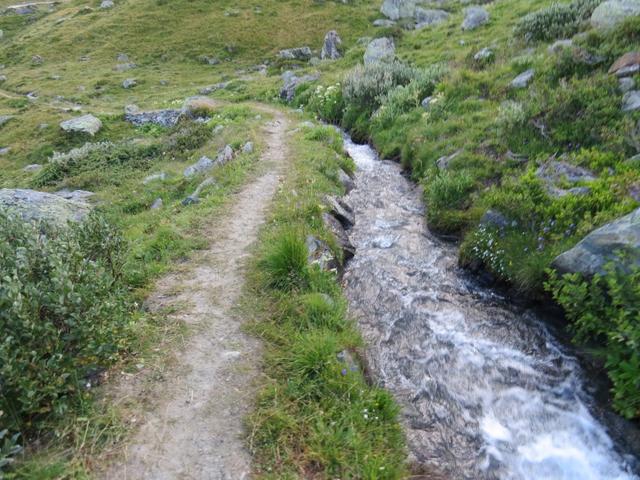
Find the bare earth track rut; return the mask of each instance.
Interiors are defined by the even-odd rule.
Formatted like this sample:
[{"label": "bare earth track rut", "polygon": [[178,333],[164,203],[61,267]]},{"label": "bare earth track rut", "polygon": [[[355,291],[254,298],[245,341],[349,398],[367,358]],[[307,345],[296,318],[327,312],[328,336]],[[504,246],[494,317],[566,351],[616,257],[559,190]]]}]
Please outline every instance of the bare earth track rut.
[{"label": "bare earth track rut", "polygon": [[148,301],[152,309],[175,308],[174,320],[186,322],[191,333],[166,380],[152,388],[150,404],[154,406],[140,421],[141,426],[128,443],[118,462],[107,471],[103,478],[123,480],[155,479],[241,480],[249,477],[251,472],[250,455],[245,446],[243,420],[250,408],[255,390],[260,344],[241,331],[242,319],[233,313],[244,284],[244,266],[279,183],[287,156],[286,140],[287,119],[280,111],[264,106],[256,107],[275,116],[265,127],[266,149],[260,161],[264,163],[266,172],[247,185],[237,194],[224,218],[209,227],[207,233],[211,241],[209,248],[197,254],[177,272],[162,278]]}]

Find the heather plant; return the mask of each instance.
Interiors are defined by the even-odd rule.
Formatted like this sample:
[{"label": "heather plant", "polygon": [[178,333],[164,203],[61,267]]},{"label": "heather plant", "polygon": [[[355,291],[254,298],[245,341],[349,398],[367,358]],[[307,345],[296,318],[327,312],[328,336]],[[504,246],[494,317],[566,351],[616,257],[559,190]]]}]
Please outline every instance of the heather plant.
[{"label": "heather plant", "polygon": [[569,38],[579,31],[583,22],[588,19],[595,8],[600,4],[602,0],[575,0],[570,3],[555,3],[548,7],[539,11],[531,13],[522,18],[517,24],[515,28],[515,34],[523,38],[527,41],[546,41],[561,38]]}]

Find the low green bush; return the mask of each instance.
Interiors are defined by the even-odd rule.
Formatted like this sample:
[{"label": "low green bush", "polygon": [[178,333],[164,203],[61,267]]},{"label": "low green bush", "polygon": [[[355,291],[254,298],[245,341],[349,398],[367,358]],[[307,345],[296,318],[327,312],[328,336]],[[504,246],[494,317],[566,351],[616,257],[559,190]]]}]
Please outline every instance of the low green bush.
[{"label": "low green bush", "polygon": [[640,269],[625,271],[616,268],[611,264],[606,267],[606,273],[596,275],[591,279],[582,278],[579,274],[570,274],[559,277],[555,272],[550,272],[550,279],[546,286],[558,303],[564,308],[574,333],[576,342],[582,344],[595,344],[594,352],[604,359],[606,368],[613,385],[612,389],[614,406],[621,414],[628,418],[640,417]]},{"label": "low green bush", "polygon": [[575,0],[570,3],[554,3],[549,7],[536,12],[531,13],[522,18],[517,24],[515,28],[515,34],[523,38],[528,41],[545,41],[563,38],[569,38],[579,31],[581,26],[591,15],[593,11],[603,0]]},{"label": "low green bush", "polygon": [[341,85],[339,83],[328,87],[320,86],[316,87],[312,94],[308,97],[307,109],[312,112],[318,117],[328,122],[336,124],[342,119],[344,104]]},{"label": "low green bush", "polygon": [[288,291],[302,288],[306,286],[308,282],[309,276],[307,261],[307,248],[303,237],[297,232],[293,230],[287,229],[278,234],[269,245],[266,253],[261,263],[261,267],[266,276],[266,281],[267,285],[273,288],[280,289]]},{"label": "low green bush", "polygon": [[100,217],[92,215],[85,222],[64,228],[41,224],[36,226],[0,212],[0,332],[4,332],[0,344],[0,407],[2,425],[13,431],[37,431],[45,420],[60,417],[87,394],[93,376],[119,359],[130,343],[131,306],[123,275],[126,245],[120,235]]}]

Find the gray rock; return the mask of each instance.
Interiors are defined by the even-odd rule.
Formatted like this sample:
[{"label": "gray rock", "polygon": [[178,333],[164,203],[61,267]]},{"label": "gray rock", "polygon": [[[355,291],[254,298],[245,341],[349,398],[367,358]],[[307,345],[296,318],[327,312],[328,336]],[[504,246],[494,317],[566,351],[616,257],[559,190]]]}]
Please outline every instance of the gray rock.
[{"label": "gray rock", "polygon": [[63,189],[53,193],[54,194],[67,200],[72,200],[82,202],[84,202],[96,194],[93,192],[82,190],[75,190]]},{"label": "gray rock", "polygon": [[142,183],[145,185],[157,181],[162,181],[166,180],[167,176],[168,175],[164,172],[160,172],[158,173],[152,174],[146,177],[145,178]]},{"label": "gray rock", "polygon": [[242,153],[247,154],[249,154],[253,152],[254,151],[254,147],[253,143],[249,141],[244,144],[242,148]]},{"label": "gray rock", "polygon": [[309,46],[303,46],[305,47],[300,47],[282,50],[279,52],[278,57],[283,59],[296,60],[309,60],[313,54]]},{"label": "gray rock", "polygon": [[1,76],[0,74],[0,83],[3,83],[7,81],[8,77],[6,75],[2,74]]},{"label": "gray rock", "polygon": [[140,108],[137,105],[133,104],[129,104],[124,107],[125,114],[135,114],[140,112]]},{"label": "gray rock", "polygon": [[509,227],[511,223],[503,214],[493,209],[488,209],[482,217],[480,221],[481,226],[493,227],[501,229]]},{"label": "gray rock", "polygon": [[[561,273],[579,273],[588,277],[598,273],[603,273],[606,264],[613,261],[618,268],[627,269],[640,266],[640,208],[627,215],[603,226],[590,233],[574,247],[558,256],[551,265]],[[619,251],[626,253],[627,257],[622,265],[616,254]]]},{"label": "gray rock", "polygon": [[228,163],[230,161],[234,158],[234,152],[231,146],[230,145],[226,145],[219,154],[217,158],[221,161],[222,164]]},{"label": "gray rock", "polygon": [[416,29],[420,29],[437,25],[443,23],[449,19],[449,13],[443,10],[431,9],[424,9],[418,6],[415,10]]},{"label": "gray rock", "polygon": [[538,168],[535,175],[546,183],[555,184],[560,184],[566,182],[574,183],[581,182],[589,182],[595,180],[597,177],[590,171],[586,169],[561,160],[550,160]]},{"label": "gray rock", "polygon": [[169,109],[163,110],[132,113],[125,113],[125,120],[138,127],[147,124],[154,124],[165,127],[172,127],[176,125],[182,115],[181,110]]},{"label": "gray rock", "polygon": [[343,350],[336,355],[337,360],[341,363],[345,364],[346,368],[342,370],[344,375],[348,372],[356,372],[361,370],[359,365],[351,353],[347,350]]},{"label": "gray rock", "polygon": [[59,225],[64,225],[69,221],[81,221],[91,210],[91,206],[83,202],[71,200],[67,200],[57,195],[49,193],[31,190],[21,189],[0,189],[0,209],[5,210],[13,214],[18,215],[26,221],[44,221]]},{"label": "gray rock", "polygon": [[182,114],[189,118],[199,118],[206,117],[213,112],[219,107],[215,100],[205,96],[194,96],[186,99],[183,104],[182,109]]},{"label": "gray rock", "polygon": [[510,84],[511,87],[518,89],[526,88],[533,79],[536,72],[532,69],[529,69],[516,77]]},{"label": "gray rock", "polygon": [[432,95],[427,97],[425,97],[421,102],[421,106],[426,110],[428,110],[433,99]]},{"label": "gray rock", "polygon": [[462,150],[457,150],[457,151],[450,155],[441,157],[436,161],[436,165],[439,170],[448,170],[452,161],[458,156],[462,153]]},{"label": "gray rock", "polygon": [[397,20],[405,18],[411,18],[415,16],[416,0],[384,0],[381,9],[382,14],[392,20]]},{"label": "gray rock", "polygon": [[573,40],[569,39],[563,39],[555,41],[552,45],[550,45],[547,49],[549,53],[553,53],[554,54],[559,53],[566,49],[567,48],[572,48],[574,43],[573,44]]},{"label": "gray rock", "polygon": [[117,72],[124,72],[135,68],[138,66],[134,63],[128,62],[129,63],[125,63],[117,64],[113,69]]},{"label": "gray rock", "polygon": [[102,122],[94,116],[90,114],[86,114],[81,116],[61,122],[60,126],[64,131],[74,133],[84,133],[93,136],[102,128]]},{"label": "gray rock", "polygon": [[493,50],[488,47],[485,47],[476,53],[473,57],[475,61],[482,62],[487,61],[493,58],[494,54]]},{"label": "gray rock", "polygon": [[624,94],[622,101],[622,111],[627,112],[635,111],[640,109],[640,90],[630,90]]},{"label": "gray rock", "polygon": [[163,202],[162,198],[156,198],[150,207],[151,210],[157,210],[162,208],[163,206]]},{"label": "gray rock", "polygon": [[367,47],[364,56],[364,63],[367,65],[379,62],[389,62],[395,60],[395,45],[392,38],[385,37],[372,40]]},{"label": "gray rock", "polygon": [[343,169],[339,169],[338,174],[338,179],[343,186],[345,190],[345,193],[348,193],[355,188],[355,183],[352,177],[346,173]]},{"label": "gray rock", "polygon": [[198,92],[201,95],[208,95],[219,90],[221,90],[225,89],[229,86],[231,82],[229,81],[225,81],[227,82],[220,82],[215,84],[200,88]]},{"label": "gray rock", "polygon": [[104,10],[106,9],[110,9],[114,7],[114,2],[111,0],[103,0],[100,5],[100,8]]},{"label": "gray rock", "polygon": [[462,30],[472,30],[477,28],[485,24],[489,21],[489,14],[483,7],[477,6],[466,7],[464,11],[465,17],[462,24]]},{"label": "gray rock", "polygon": [[0,115],[0,127],[4,126],[7,123],[13,119],[14,119],[14,116],[10,115]]},{"label": "gray rock", "polygon": [[289,102],[293,100],[297,87],[302,84],[315,81],[319,79],[319,74],[310,74],[299,77],[290,71],[287,71],[282,74],[283,86],[280,91],[280,97],[284,100]]},{"label": "gray rock", "polygon": [[327,206],[328,206],[331,213],[342,225],[346,229],[351,228],[355,223],[355,217],[353,211],[345,202],[340,199],[336,197],[327,195],[324,199]]},{"label": "gray rock", "polygon": [[212,66],[215,65],[219,64],[220,62],[219,58],[205,55],[204,55],[199,58],[202,62]]},{"label": "gray rock", "polygon": [[125,79],[122,84],[122,87],[126,89],[132,88],[133,87],[137,85],[137,83],[136,79],[130,78],[129,79]]},{"label": "gray rock", "polygon": [[11,151],[11,148],[9,147],[0,147],[0,156],[3,156],[7,154]]},{"label": "gray rock", "polygon": [[43,166],[40,164],[32,164],[25,166],[22,170],[26,172],[36,172],[42,169]]},{"label": "gray rock", "polygon": [[332,30],[328,32],[325,36],[323,45],[320,56],[321,60],[333,60],[341,58],[340,48],[342,44],[342,41],[337,32]]},{"label": "gray rock", "polygon": [[594,28],[603,29],[611,29],[617,26],[629,17],[640,15],[640,0],[607,0],[599,5],[593,12],[591,18],[591,24]]},{"label": "gray rock", "polygon": [[116,55],[116,61],[123,63],[129,62],[129,58],[127,54],[121,52]]},{"label": "gray rock", "polygon": [[312,265],[317,265],[320,269],[329,271],[336,270],[339,266],[334,254],[326,243],[314,236],[310,235],[306,237],[307,257],[307,262]]},{"label": "gray rock", "polygon": [[195,164],[191,165],[185,169],[183,173],[185,177],[189,178],[202,173],[210,170],[218,163],[214,160],[206,156],[202,156]]},{"label": "gray rock", "polygon": [[396,25],[396,22],[392,20],[386,19],[378,19],[373,22],[373,26],[378,27],[383,27],[387,28],[392,27]]},{"label": "gray rock", "polygon": [[635,79],[631,77],[625,77],[619,79],[619,88],[622,93],[626,93],[634,89],[636,85]]},{"label": "gray rock", "polygon": [[629,77],[639,72],[640,72],[640,52],[636,51],[632,51],[625,54],[618,58],[610,68],[608,73],[613,74],[620,78],[625,77]]},{"label": "gray rock", "polygon": [[42,65],[44,62],[44,60],[42,56],[38,55],[34,55],[31,59],[31,64],[34,65]]},{"label": "gray rock", "polygon": [[322,215],[323,222],[328,231],[330,231],[343,254],[344,263],[349,260],[355,255],[355,248],[352,244],[343,226],[337,218],[325,212]]}]

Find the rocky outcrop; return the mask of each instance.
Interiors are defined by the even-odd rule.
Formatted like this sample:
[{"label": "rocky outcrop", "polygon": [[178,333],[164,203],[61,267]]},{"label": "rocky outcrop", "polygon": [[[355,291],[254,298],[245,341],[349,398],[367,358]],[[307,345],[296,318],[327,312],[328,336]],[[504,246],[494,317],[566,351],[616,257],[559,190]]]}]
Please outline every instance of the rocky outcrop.
[{"label": "rocky outcrop", "polygon": [[152,111],[142,112],[137,112],[125,113],[124,119],[137,127],[147,124],[155,124],[164,127],[171,127],[177,124],[182,114],[181,110],[169,109]]},{"label": "rocky outcrop", "polygon": [[591,18],[591,25],[596,28],[603,29],[611,29],[616,27],[629,17],[640,15],[640,0],[607,0],[599,5],[593,12]]},{"label": "rocky outcrop", "polygon": [[319,74],[309,74],[298,77],[293,71],[287,71],[282,74],[283,86],[280,91],[280,98],[288,102],[292,101],[295,95],[296,90],[298,86],[304,83],[315,81],[319,79]]},{"label": "rocky outcrop", "polygon": [[364,55],[364,61],[365,65],[368,65],[379,62],[389,62],[395,60],[395,45],[392,38],[384,37],[372,40],[368,45]]},{"label": "rocky outcrop", "polygon": [[581,195],[589,193],[589,187],[582,187],[578,186],[567,189],[561,188],[566,184],[587,183],[593,181],[597,178],[592,172],[584,168],[569,163],[565,161],[551,159],[537,169],[536,175],[545,185],[548,193],[552,196],[557,197],[561,197],[568,194]]},{"label": "rocky outcrop", "polygon": [[[607,224],[593,231],[582,240],[574,247],[560,255],[553,261],[552,266],[561,273],[579,273],[588,277],[598,273],[603,273],[605,265],[610,262],[614,262],[618,268],[627,269],[634,266],[640,268],[640,208],[621,218]],[[617,251],[626,254],[623,264],[617,255]]]},{"label": "rocky outcrop", "polygon": [[472,30],[477,28],[483,25],[489,21],[489,13],[482,7],[476,6],[472,6],[464,9],[465,17],[462,24],[462,30]]},{"label": "rocky outcrop", "polygon": [[291,48],[282,50],[278,53],[278,57],[282,59],[295,60],[309,60],[312,56],[312,52],[309,46],[302,46],[304,47]]},{"label": "rocky outcrop", "polygon": [[324,60],[333,60],[341,58],[340,48],[342,44],[342,40],[336,31],[329,31],[325,36],[323,46],[321,52],[320,58]]},{"label": "rocky outcrop", "polygon": [[81,133],[88,134],[92,136],[96,134],[102,127],[102,122],[96,117],[90,114],[86,114],[72,119],[61,122],[60,125],[61,129],[66,132],[75,133]]},{"label": "rocky outcrop", "polygon": [[343,201],[336,197],[327,195],[324,200],[329,208],[330,212],[342,225],[346,229],[351,228],[355,223],[355,218],[353,210]]},{"label": "rocky outcrop", "polygon": [[381,9],[382,14],[392,20],[397,20],[407,18],[411,18],[415,16],[416,0],[384,0]]},{"label": "rocky outcrop", "polygon": [[0,189],[0,210],[13,214],[18,215],[26,221],[43,221],[58,225],[65,225],[70,221],[80,221],[91,212],[91,206],[83,201],[72,200],[66,199],[59,195],[38,191],[23,189]]}]

